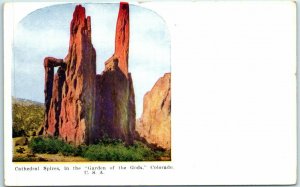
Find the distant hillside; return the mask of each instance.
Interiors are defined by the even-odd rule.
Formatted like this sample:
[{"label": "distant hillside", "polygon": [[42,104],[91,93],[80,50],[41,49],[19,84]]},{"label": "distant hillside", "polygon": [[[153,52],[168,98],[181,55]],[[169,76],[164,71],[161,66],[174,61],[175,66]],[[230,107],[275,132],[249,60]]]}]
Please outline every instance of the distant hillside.
[{"label": "distant hillside", "polygon": [[13,137],[25,136],[29,136],[34,134],[43,123],[44,115],[44,104],[37,102],[24,99],[16,98],[12,97],[12,112],[13,120],[12,118],[13,124]]},{"label": "distant hillside", "polygon": [[19,104],[25,106],[36,105],[40,106],[44,106],[44,104],[39,102],[26,99],[19,98],[13,97],[12,98],[12,103],[15,104]]}]

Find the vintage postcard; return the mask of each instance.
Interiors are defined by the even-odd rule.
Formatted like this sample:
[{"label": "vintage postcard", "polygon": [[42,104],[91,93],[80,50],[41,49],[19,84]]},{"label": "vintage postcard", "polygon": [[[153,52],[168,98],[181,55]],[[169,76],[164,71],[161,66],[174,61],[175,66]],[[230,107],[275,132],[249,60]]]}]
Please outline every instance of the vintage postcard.
[{"label": "vintage postcard", "polygon": [[295,184],[296,179],[296,5],[293,1],[245,2],[232,1],[178,2],[115,2],[106,3],[30,2],[6,3],[4,7],[4,58],[5,144],[5,184],[9,186],[94,185],[170,185]]}]

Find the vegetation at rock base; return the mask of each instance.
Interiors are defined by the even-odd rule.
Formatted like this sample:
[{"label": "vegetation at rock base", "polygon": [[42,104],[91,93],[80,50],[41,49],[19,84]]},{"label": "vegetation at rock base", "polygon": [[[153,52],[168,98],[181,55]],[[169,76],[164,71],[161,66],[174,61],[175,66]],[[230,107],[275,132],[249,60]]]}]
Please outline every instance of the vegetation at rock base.
[{"label": "vegetation at rock base", "polygon": [[136,141],[135,141],[133,145],[129,146],[126,146],[125,143],[120,140],[104,139],[97,144],[91,145],[83,152],[83,157],[90,159],[88,160],[97,161],[148,161],[159,160],[161,155],[162,155],[162,152],[152,150],[144,144],[140,142]]},{"label": "vegetation at rock base", "polygon": [[110,139],[106,136],[92,145],[82,145],[76,147],[57,138],[37,136],[36,132],[42,125],[44,117],[44,108],[43,104],[22,99],[13,98],[13,120],[13,141],[14,149],[13,162],[28,162],[51,161],[66,161],[64,162],[74,161],[78,162],[85,161],[147,161],[170,160],[170,151],[161,151],[153,150],[143,143],[139,141],[135,141],[133,145],[127,146],[124,141]]},{"label": "vegetation at rock base", "polygon": [[26,100],[13,98],[12,114],[13,120],[13,137],[28,136],[32,136],[42,124],[43,123],[44,115],[44,108],[43,104]]},{"label": "vegetation at rock base", "polygon": [[55,154],[60,153],[66,156],[71,155],[76,155],[77,157],[77,150],[79,150],[79,148],[77,148],[71,145],[66,143],[61,140],[53,138],[49,138],[35,137],[29,143],[29,147],[33,153],[42,153]]},{"label": "vegetation at rock base", "polygon": [[37,137],[30,140],[29,147],[34,154],[39,153],[57,154],[61,154],[65,156],[80,156],[85,158],[91,161],[149,161],[160,160],[160,158],[165,153],[158,151],[154,151],[152,150],[142,143],[136,141],[132,146],[126,146],[125,143],[119,140],[112,140],[106,139],[101,141],[97,144],[86,146],[82,146],[76,147],[66,143],[61,140],[54,138],[49,138]]}]

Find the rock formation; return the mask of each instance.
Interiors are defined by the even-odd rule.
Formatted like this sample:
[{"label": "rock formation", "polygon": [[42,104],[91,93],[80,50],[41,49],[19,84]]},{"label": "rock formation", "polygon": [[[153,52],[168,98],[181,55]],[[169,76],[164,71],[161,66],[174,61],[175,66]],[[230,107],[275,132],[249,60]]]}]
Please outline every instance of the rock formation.
[{"label": "rock formation", "polygon": [[[50,136],[57,136],[66,141],[75,145],[92,143],[99,139],[106,137],[114,139],[121,139],[130,145],[133,141],[135,122],[135,103],[133,85],[131,75],[128,71],[129,31],[129,7],[128,3],[120,3],[119,13],[117,22],[115,44],[115,53],[105,63],[105,69],[101,75],[96,75],[96,53],[91,41],[91,19],[85,15],[85,9],[80,5],[76,6],[70,26],[70,38],[68,54],[64,59],[58,59],[51,57],[46,57],[44,61],[45,73],[45,111],[44,134]],[[57,72],[54,76],[54,67],[59,67]]]},{"label": "rock formation", "polygon": [[[68,142],[75,144],[89,143],[90,133],[93,121],[93,115],[95,104],[95,88],[96,66],[96,53],[91,42],[91,22],[90,17],[86,17],[84,8],[79,4],[75,9],[70,27],[70,39],[68,55],[66,56],[64,60],[50,57],[45,58],[44,64],[45,70],[45,115],[44,134],[52,136],[58,136]],[[54,71],[54,67],[59,66],[57,73],[53,77]]]},{"label": "rock formation", "polygon": [[[64,81],[65,77],[64,76],[64,71],[65,65],[63,61],[63,59],[58,59],[51,57],[47,57],[44,59],[45,79],[45,91],[44,89],[45,97],[45,133],[53,136],[58,134],[58,126],[60,110],[62,92],[61,91],[62,85]],[[54,76],[54,67],[57,67],[60,66],[58,71]]]},{"label": "rock formation", "polygon": [[116,28],[115,45],[115,49],[114,58],[118,59],[118,65],[120,69],[124,74],[127,78],[128,72],[128,63],[129,43],[129,7],[128,3],[121,2],[120,5],[117,23]]},{"label": "rock formation", "polygon": [[165,149],[170,151],[171,147],[171,73],[167,73],[157,81],[151,91],[147,92],[144,97],[143,112],[141,118],[137,121],[136,128],[136,132],[138,137],[146,141],[146,143],[150,144],[156,147]]},{"label": "rock formation", "polygon": [[129,7],[128,3],[120,3],[120,7],[119,12],[116,29],[115,47],[115,51],[111,58],[108,59],[105,63],[105,69],[101,75],[97,75],[96,82],[96,103],[95,124],[94,139],[100,139],[106,136],[113,139],[119,139],[124,140],[127,144],[131,144],[133,140],[135,124],[135,103],[133,85],[131,75],[128,71],[129,34]]},{"label": "rock formation", "polygon": [[93,115],[95,104],[95,88],[96,66],[96,53],[91,42],[91,19],[85,15],[85,9],[80,5],[75,7],[70,27],[70,38],[69,51],[64,61],[67,65],[66,70],[66,80],[63,87],[63,92],[60,117],[60,133],[59,131],[60,137],[68,142],[72,142],[76,144],[89,143],[90,141],[90,133],[93,122]]}]

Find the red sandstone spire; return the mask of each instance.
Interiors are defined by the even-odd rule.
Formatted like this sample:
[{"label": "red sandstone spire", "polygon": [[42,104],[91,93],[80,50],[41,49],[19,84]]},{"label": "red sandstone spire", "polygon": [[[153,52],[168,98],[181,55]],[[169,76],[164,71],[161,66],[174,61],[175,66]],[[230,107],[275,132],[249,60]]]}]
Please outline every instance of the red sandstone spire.
[{"label": "red sandstone spire", "polygon": [[70,25],[70,33],[71,35],[76,33],[77,30],[79,26],[84,26],[85,24],[86,15],[85,14],[85,8],[80,5],[77,5],[73,13],[73,18]]},{"label": "red sandstone spire", "polygon": [[120,5],[117,23],[116,27],[115,46],[115,50],[114,57],[118,59],[118,65],[122,72],[127,76],[128,72],[128,62],[129,42],[129,6],[127,2],[121,2]]},{"label": "red sandstone spire", "polygon": [[94,140],[101,139],[105,136],[107,136],[112,139],[120,139],[126,142],[126,144],[133,144],[136,115],[135,110],[135,100],[132,77],[128,70],[129,35],[129,4],[121,2],[116,26],[115,47],[114,55],[105,62],[105,68],[101,75],[96,75],[96,88],[95,121],[95,125],[92,132]]},{"label": "red sandstone spire", "polygon": [[[74,11],[72,20],[70,24],[70,38],[68,55],[63,59],[65,60],[46,57],[45,60],[45,104],[46,108],[45,113],[45,134],[52,136],[57,136],[66,141],[78,145],[83,143],[88,144],[90,140],[90,135],[93,123],[93,117],[95,101],[95,88],[96,66],[96,53],[91,42],[91,18],[86,16],[84,7],[77,5]],[[54,75],[54,66],[61,66],[56,74]]]},{"label": "red sandstone spire", "polygon": [[[72,47],[74,43],[79,43],[77,44],[82,45],[85,43],[91,43],[91,20],[90,16],[86,17],[85,8],[80,5],[77,5],[73,13],[73,17],[70,24],[70,32],[69,49],[68,56],[66,56],[65,61],[69,61],[71,60],[69,55],[72,53]],[[80,39],[78,38],[83,38],[84,40]],[[86,39],[88,40],[86,42],[85,38]]]}]

